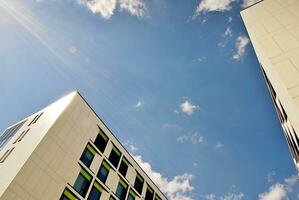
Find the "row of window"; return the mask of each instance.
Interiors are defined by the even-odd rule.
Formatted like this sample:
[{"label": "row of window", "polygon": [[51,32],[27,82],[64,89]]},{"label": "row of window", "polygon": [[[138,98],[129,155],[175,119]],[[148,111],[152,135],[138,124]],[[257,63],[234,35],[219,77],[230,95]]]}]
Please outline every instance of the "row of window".
[{"label": "row of window", "polygon": [[[127,172],[130,164],[127,159],[123,156],[121,160],[122,154],[114,145],[108,159],[111,164],[117,169],[123,177],[126,177]],[[80,173],[76,180],[73,188],[82,196],[85,197],[87,193],[91,183],[92,177],[87,171],[82,168]],[[128,184],[121,178],[120,178],[115,194],[120,200],[125,200],[128,192],[128,196],[127,200],[134,200],[137,194],[132,189],[128,189]],[[81,162],[87,167],[89,168],[96,154],[96,150],[94,148],[91,144],[87,144],[80,158]],[[109,140],[106,134],[99,128],[99,133],[95,139],[94,144],[100,152],[104,152]],[[97,174],[97,178],[105,185],[111,167],[105,159],[102,162]],[[100,196],[103,189],[99,189],[101,184],[94,182],[98,187],[93,186],[90,193],[89,192],[88,200],[99,200]],[[138,173],[137,173],[134,184],[134,188],[140,195],[143,189],[144,183],[144,178]],[[162,200],[156,193],[156,196],[153,189],[147,184],[147,188],[145,200],[154,200],[154,195],[156,200]],[[69,195],[63,194],[61,199],[72,199],[70,196],[71,192],[65,192]],[[115,199],[111,195],[110,199]]]}]

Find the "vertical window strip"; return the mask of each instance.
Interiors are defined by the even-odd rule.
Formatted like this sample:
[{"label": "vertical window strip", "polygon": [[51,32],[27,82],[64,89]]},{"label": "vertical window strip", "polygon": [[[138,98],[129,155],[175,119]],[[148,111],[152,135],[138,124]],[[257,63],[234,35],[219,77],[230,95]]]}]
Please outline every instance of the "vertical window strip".
[{"label": "vertical window strip", "polygon": [[6,151],[2,157],[0,159],[0,163],[3,163],[12,152],[15,148],[15,147],[12,148]]},{"label": "vertical window strip", "polygon": [[35,124],[39,118],[43,115],[43,111],[41,114],[39,114],[35,120],[34,119],[32,124]]},{"label": "vertical window strip", "polygon": [[28,125],[29,126],[31,126],[35,120],[39,115],[36,115],[33,119]]},{"label": "vertical window strip", "polygon": [[77,200],[77,198],[71,193],[73,192],[71,192],[67,189],[65,189],[63,194],[68,198],[71,200]]}]

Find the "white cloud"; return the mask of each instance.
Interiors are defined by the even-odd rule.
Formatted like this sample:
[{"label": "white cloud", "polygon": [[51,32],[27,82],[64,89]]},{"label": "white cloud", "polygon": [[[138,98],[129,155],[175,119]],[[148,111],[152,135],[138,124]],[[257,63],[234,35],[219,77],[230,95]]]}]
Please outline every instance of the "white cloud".
[{"label": "white cloud", "polygon": [[130,153],[134,153],[134,152],[138,151],[138,148],[135,146],[131,144],[130,146],[129,144],[129,149]]},{"label": "white cloud", "polygon": [[233,33],[231,27],[227,27],[223,35],[223,37],[232,37]]},{"label": "white cloud", "polygon": [[216,200],[216,195],[212,193],[213,194],[208,194],[204,196],[206,197],[203,197],[207,200]]},{"label": "white cloud", "polygon": [[143,101],[139,101],[133,106],[136,108],[140,108],[144,107],[144,102]]},{"label": "white cloud", "polygon": [[143,0],[120,0],[120,8],[121,10],[125,10],[129,12],[130,14],[138,17],[142,17],[146,15],[146,11],[147,9],[145,4]]},{"label": "white cloud", "polygon": [[199,57],[197,58],[192,60],[192,64],[196,64],[206,62],[207,58],[206,60],[206,57]]},{"label": "white cloud", "polygon": [[240,192],[241,193],[231,193],[227,194],[219,199],[223,200],[242,200],[244,198],[244,194]]},{"label": "white cloud", "polygon": [[205,12],[209,12],[216,11],[221,12],[230,10],[232,7],[231,5],[234,0],[202,0],[198,6],[197,6],[196,10],[195,15],[199,15],[201,13]]},{"label": "white cloud", "polygon": [[295,195],[291,193],[297,191],[293,191],[293,188],[298,188],[298,176],[296,175],[294,175],[290,177],[285,179],[284,182],[285,183],[276,183],[269,187],[268,191],[259,194],[259,200],[287,200],[289,199],[288,195]]},{"label": "white cloud", "polygon": [[241,7],[245,8],[252,5],[257,2],[261,0],[243,0],[243,2],[241,6]]},{"label": "white cloud", "polygon": [[109,19],[114,13],[115,8],[116,10],[117,1],[115,0],[78,0],[79,4],[86,6],[92,13],[98,13],[105,19]]},{"label": "white cloud", "polygon": [[190,142],[193,144],[200,144],[204,142],[204,138],[196,132],[192,133],[194,134],[184,135],[182,135],[177,138],[177,141],[181,143]]},{"label": "white cloud", "polygon": [[153,181],[170,200],[193,200],[193,199],[190,193],[194,190],[194,187],[190,184],[191,180],[195,177],[191,174],[186,173],[184,174],[175,176],[172,180],[169,180],[160,173],[153,170],[150,164],[150,163],[143,161],[142,157],[140,156],[133,156],[134,158],[140,166],[149,176]]},{"label": "white cloud", "polygon": [[271,186],[268,191],[263,193],[259,194],[259,200],[282,200],[286,198],[287,197],[287,193],[286,189],[284,185],[279,183],[275,183],[277,184]]},{"label": "white cloud", "polygon": [[147,8],[145,3],[144,0],[77,0],[78,3],[87,7],[92,13],[96,13],[100,14],[103,18],[108,20],[109,19],[113,16],[116,9],[119,5],[120,11],[126,11],[130,13],[131,15],[136,16],[140,18],[146,15]]},{"label": "white cloud", "polygon": [[233,59],[239,60],[240,59],[244,56],[245,52],[245,50],[248,44],[249,44],[249,40],[247,36],[239,35],[236,41],[235,47],[236,45],[236,51],[234,55],[233,54]]},{"label": "white cloud", "polygon": [[182,112],[186,113],[188,115],[192,115],[194,111],[196,111],[198,108],[198,106],[191,103],[190,101],[186,100],[185,99],[185,103],[184,101],[181,105],[180,104]]},{"label": "white cloud", "polygon": [[232,22],[233,18],[232,17],[228,17],[228,21],[229,23]]}]

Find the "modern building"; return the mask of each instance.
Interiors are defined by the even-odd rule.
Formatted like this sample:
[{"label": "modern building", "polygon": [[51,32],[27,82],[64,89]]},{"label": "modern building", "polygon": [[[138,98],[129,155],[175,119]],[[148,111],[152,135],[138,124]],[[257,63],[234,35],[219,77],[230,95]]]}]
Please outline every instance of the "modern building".
[{"label": "modern building", "polygon": [[116,138],[82,97],[78,92],[73,92],[64,97],[38,112],[14,124],[6,129],[0,136],[0,200],[116,200],[165,200],[167,199],[159,189],[137,163]]},{"label": "modern building", "polygon": [[297,170],[299,170],[299,0],[263,0],[241,11],[241,15],[252,43],[261,68],[262,73],[263,73],[279,117],[284,133],[288,145]]}]

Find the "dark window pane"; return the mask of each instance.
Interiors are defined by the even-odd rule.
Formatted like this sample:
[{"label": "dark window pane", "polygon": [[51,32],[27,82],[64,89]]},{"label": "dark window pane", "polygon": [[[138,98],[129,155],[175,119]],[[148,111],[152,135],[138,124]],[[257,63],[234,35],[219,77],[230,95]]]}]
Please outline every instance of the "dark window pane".
[{"label": "dark window pane", "polygon": [[146,192],[145,200],[153,200],[154,195],[153,191],[150,191],[152,190],[148,188]]},{"label": "dark window pane", "polygon": [[102,152],[104,152],[105,149],[108,142],[108,138],[104,133],[102,130],[100,130],[94,143],[97,148]]},{"label": "dark window pane", "polygon": [[133,196],[130,194],[129,193],[128,200],[135,200],[134,196]]},{"label": "dark window pane", "polygon": [[83,170],[81,170],[81,171],[75,182],[74,187],[74,188],[81,196],[85,197],[86,194],[90,185],[91,180],[91,176],[86,172]]},{"label": "dark window pane", "polygon": [[123,182],[122,180],[118,185],[116,192],[116,196],[121,200],[125,200],[127,191],[127,187]]},{"label": "dark window pane", "polygon": [[124,159],[123,159],[121,163],[119,168],[119,172],[125,177],[126,177],[126,174],[128,169],[128,165]]},{"label": "dark window pane", "polygon": [[111,152],[109,157],[109,161],[111,162],[113,166],[117,168],[121,155],[119,151],[119,150],[114,147],[113,148]]},{"label": "dark window pane", "polygon": [[81,156],[80,160],[88,167],[89,167],[92,162],[93,158],[94,158],[94,154],[87,148],[86,147],[82,155]]},{"label": "dark window pane", "polygon": [[140,195],[142,192],[144,180],[139,174],[137,174],[134,185],[134,187]]},{"label": "dark window pane", "polygon": [[104,161],[103,162],[98,172],[97,177],[104,183],[106,182],[109,172],[110,168],[108,164]]},{"label": "dark window pane", "polygon": [[97,188],[93,187],[88,198],[88,200],[99,200],[101,195],[101,193]]}]

